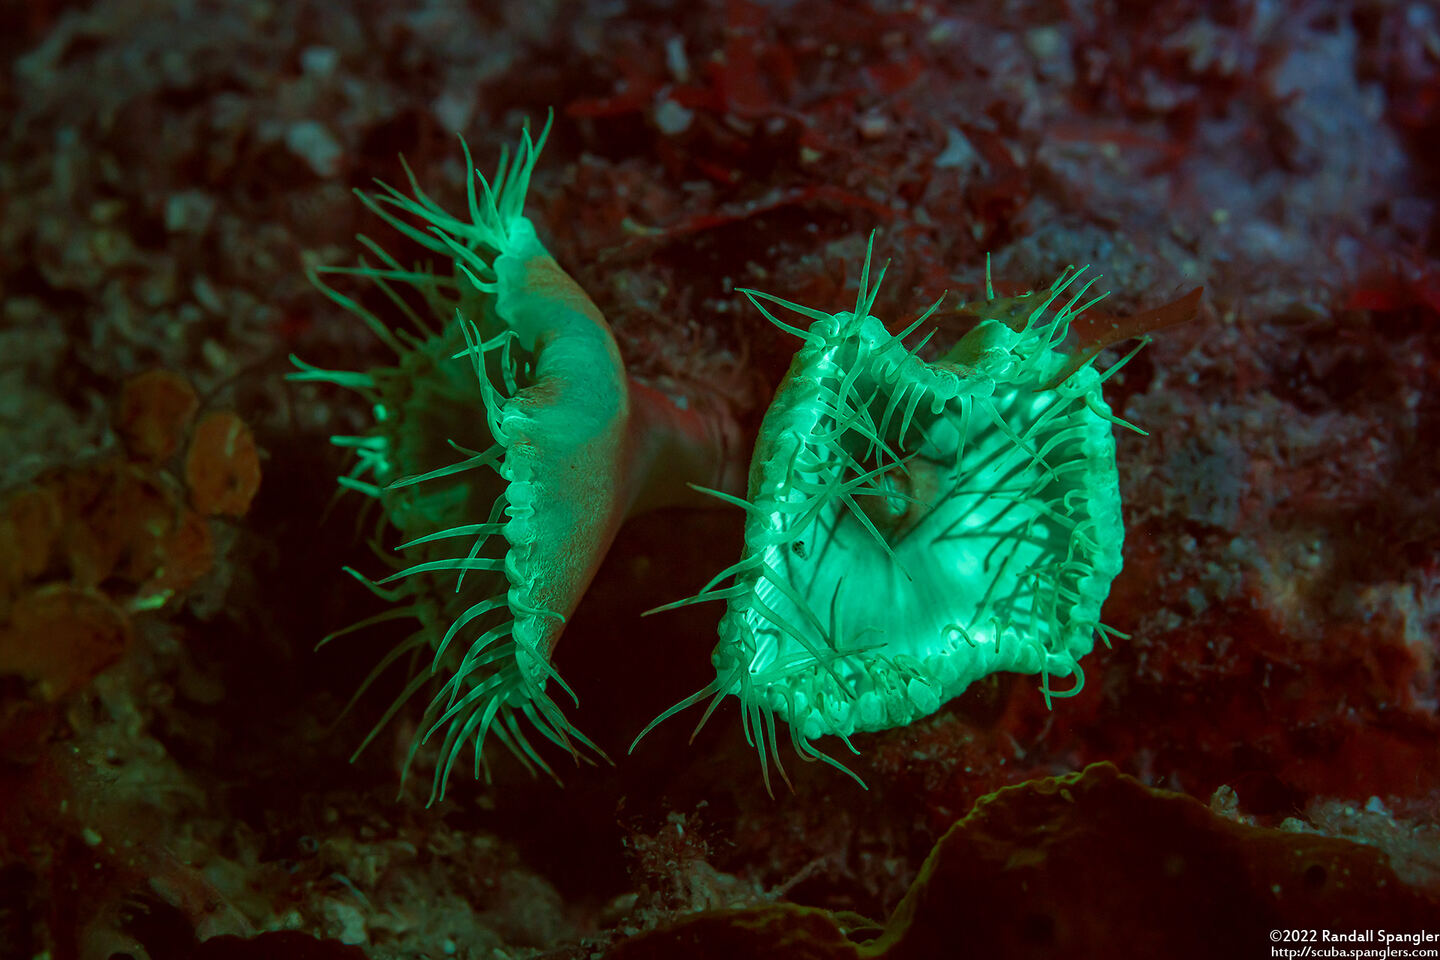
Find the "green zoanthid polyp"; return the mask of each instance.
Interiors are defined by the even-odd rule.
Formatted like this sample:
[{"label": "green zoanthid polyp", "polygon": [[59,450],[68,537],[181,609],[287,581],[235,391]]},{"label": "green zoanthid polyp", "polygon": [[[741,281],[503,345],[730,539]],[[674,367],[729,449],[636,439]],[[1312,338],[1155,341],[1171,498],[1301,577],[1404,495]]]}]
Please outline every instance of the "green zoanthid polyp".
[{"label": "green zoanthid polyp", "polygon": [[[871,284],[869,250],[854,310],[831,314],[753,290],[743,291],[771,323],[803,341],[766,414],[753,452],[746,498],[718,494],[747,511],[742,556],[694,596],[659,609],[710,600],[726,602],[715,653],[716,680],[664,712],[641,734],[686,707],[710,697],[701,725],[725,696],[737,696],[747,738],[758,752],[769,788],[769,760],[785,775],[777,747],[777,720],[788,725],[790,742],[800,757],[844,767],[812,742],[825,735],[848,736],[900,726],[932,713],[979,678],[1000,671],[1039,674],[1045,700],[1077,694],[1084,682],[1078,661],[1114,631],[1100,622],[1100,609],[1121,566],[1123,530],[1113,427],[1120,423],[1102,397],[1102,385],[1119,364],[1102,373],[1063,346],[1072,321],[1099,298],[1084,299],[1094,281],[1069,268],[1047,290],[1000,302],[987,282],[987,302],[969,308],[983,319],[938,359],[928,361],[902,342],[934,313],[939,302],[897,336],[870,314],[881,279]],[[810,322],[803,329],[778,319],[766,304],[781,307]],[[1056,678],[1074,677],[1064,691],[1050,684]]]},{"label": "green zoanthid polyp", "polygon": [[[383,515],[379,536],[399,535],[389,575],[377,580],[346,570],[393,606],[326,639],[380,623],[411,620],[415,628],[382,659],[355,697],[392,665],[410,664],[409,682],[366,739],[366,744],[423,688],[431,691],[405,764],[406,771],[432,737],[440,742],[430,800],[442,798],[452,769],[468,746],[476,775],[490,774],[485,744],[497,739],[528,767],[554,774],[538,743],[547,740],[575,757],[602,752],[569,720],[551,695],[555,687],[573,695],[550,660],[563,631],[625,519],[645,510],[708,501],[690,486],[744,489],[738,427],[724,399],[698,386],[666,383],[664,391],[629,378],[609,326],[597,306],[549,254],[524,211],[526,192],[549,125],[536,141],[525,131],[513,160],[505,153],[492,180],[475,170],[466,147],[466,213],[454,216],[424,193],[407,167],[411,196],[382,183],[378,194],[356,193],[368,208],[441,264],[406,266],[368,237],[359,240],[378,262],[312,272],[312,280],[332,301],[360,319],[395,355],[393,363],[363,371],[327,371],[296,360],[295,380],[334,383],[358,392],[374,411],[373,425],[361,435],[333,437],[332,442],[353,452],[353,467],[339,482],[378,503]],[[343,274],[374,285],[373,306],[333,288],[320,274]]]}]

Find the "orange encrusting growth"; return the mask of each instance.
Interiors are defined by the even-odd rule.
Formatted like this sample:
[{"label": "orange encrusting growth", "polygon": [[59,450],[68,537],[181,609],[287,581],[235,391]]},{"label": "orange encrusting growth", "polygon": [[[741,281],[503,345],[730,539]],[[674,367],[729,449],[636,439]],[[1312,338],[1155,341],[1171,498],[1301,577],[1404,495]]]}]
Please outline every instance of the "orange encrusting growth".
[{"label": "orange encrusting growth", "polygon": [[59,583],[38,588],[22,596],[10,610],[8,621],[0,626],[0,674],[17,674],[32,684],[40,699],[53,702],[75,691],[117,660],[130,644],[132,633],[129,617],[101,592]]},{"label": "orange encrusting growth", "polygon": [[234,412],[216,411],[206,415],[195,428],[185,462],[185,475],[194,507],[203,515],[243,516],[258,490],[261,474],[258,453],[249,427]]},{"label": "orange encrusting growth", "polygon": [[116,417],[116,428],[130,453],[137,458],[159,462],[167,460],[179,450],[200,403],[194,389],[182,375],[163,369],[156,369],[134,376],[124,384]]},{"label": "orange encrusting growth", "polygon": [[[139,374],[124,384],[113,421],[124,451],[51,471],[0,499],[0,674],[20,679],[28,696],[0,710],[0,758],[28,757],[58,721],[67,698],[80,693],[98,674],[120,661],[131,647],[135,618],[180,599],[216,566],[216,545],[210,521],[187,504],[187,497],[205,503],[208,494],[197,483],[188,490],[176,476],[178,453],[191,437],[191,458],[205,466],[198,476],[229,476],[238,457],[251,489],[258,480],[258,456],[245,427],[234,413],[213,413],[214,438],[189,427],[199,400],[184,377],[162,370]],[[231,502],[230,511],[243,510],[243,504]]]}]

